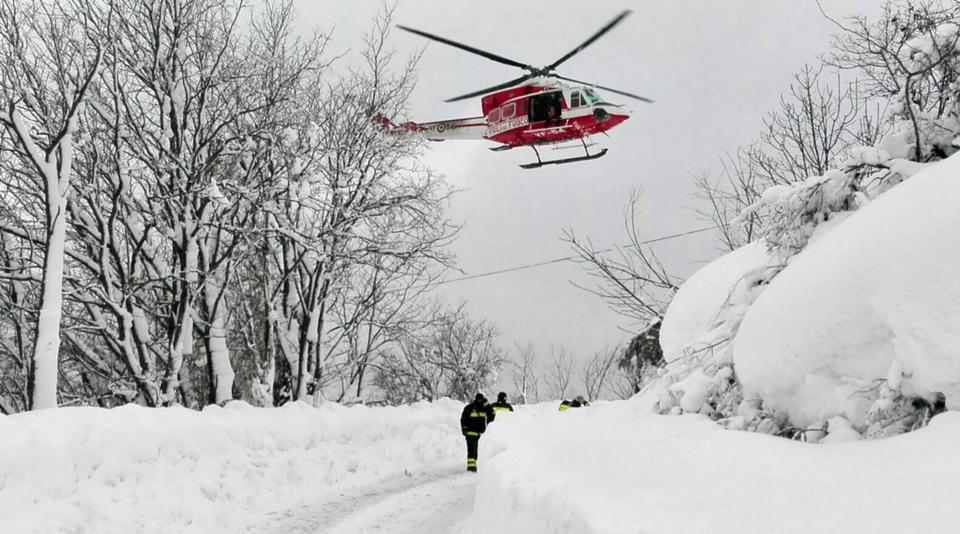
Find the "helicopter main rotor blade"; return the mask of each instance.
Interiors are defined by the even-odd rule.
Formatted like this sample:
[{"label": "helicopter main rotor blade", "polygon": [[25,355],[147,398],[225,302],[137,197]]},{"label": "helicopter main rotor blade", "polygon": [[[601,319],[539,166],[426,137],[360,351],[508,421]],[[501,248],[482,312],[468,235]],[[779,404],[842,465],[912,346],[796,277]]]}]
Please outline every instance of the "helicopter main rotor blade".
[{"label": "helicopter main rotor blade", "polygon": [[654,103],[651,99],[631,93],[603,86],[589,82],[574,79],[554,74],[553,77],[564,80],[584,85],[588,87],[601,89],[607,91],[642,101],[649,103]]},{"label": "helicopter main rotor blade", "polygon": [[580,52],[598,39],[622,21],[627,16],[633,12],[629,10],[625,10],[606,25],[581,44],[576,48],[565,55],[548,66],[543,68],[546,71],[550,71]]},{"label": "helicopter main rotor blade", "polygon": [[533,67],[483,50],[432,34],[401,25],[397,25],[397,27],[404,30],[426,38],[481,56],[496,62],[528,70],[535,70]]},{"label": "helicopter main rotor blade", "polygon": [[535,76],[534,74],[528,74],[521,77],[491,87],[465,94],[446,100],[444,102],[453,102],[490,93],[499,90],[515,86]]}]

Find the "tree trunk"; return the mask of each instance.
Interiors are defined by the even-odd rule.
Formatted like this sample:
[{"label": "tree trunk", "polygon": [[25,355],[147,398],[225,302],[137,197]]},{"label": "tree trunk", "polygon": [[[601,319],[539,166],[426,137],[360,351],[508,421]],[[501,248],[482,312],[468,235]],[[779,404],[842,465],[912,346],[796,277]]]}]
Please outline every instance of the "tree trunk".
[{"label": "tree trunk", "polygon": [[[62,314],[62,287],[64,268],[66,216],[66,198],[61,198],[58,185],[48,191],[47,242],[44,253],[44,266],[39,316],[36,328],[36,342],[34,350],[32,375],[30,380],[31,400],[31,409],[53,408],[57,406],[58,365],[59,358],[60,336],[59,330]],[[56,177],[48,177],[48,181],[57,182]]]},{"label": "tree trunk", "polygon": [[218,298],[221,290],[211,278],[212,273],[208,273],[205,283],[204,293],[206,301],[207,320],[209,321],[206,343],[208,358],[212,399],[214,403],[220,404],[233,399],[232,391],[235,374],[231,364],[229,351],[226,339],[226,320],[222,305]]}]

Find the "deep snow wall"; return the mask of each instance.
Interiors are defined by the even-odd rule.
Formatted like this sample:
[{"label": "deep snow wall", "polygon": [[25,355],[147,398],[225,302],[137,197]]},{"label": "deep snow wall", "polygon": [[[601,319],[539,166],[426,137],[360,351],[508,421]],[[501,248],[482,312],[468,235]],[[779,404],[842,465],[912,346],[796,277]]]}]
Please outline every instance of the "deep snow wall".
[{"label": "deep snow wall", "polygon": [[748,310],[733,345],[734,363],[746,396],[759,396],[765,408],[786,414],[796,426],[815,425],[840,414],[862,430],[883,406],[874,403],[882,386],[907,396],[930,397],[935,391],[945,394],[948,407],[960,406],[960,250],[957,237],[960,226],[960,157],[954,156],[930,166],[878,197],[810,244],[790,262]]},{"label": "deep snow wall", "polygon": [[331,491],[403,474],[433,471],[440,466],[460,465],[464,451],[458,421],[462,404],[446,399],[400,407],[344,407],[329,402],[318,408],[295,402],[280,408],[254,408],[241,402],[228,403],[226,408],[211,406],[200,412],[179,408],[145,408],[131,405],[109,410],[93,408],[64,408],[0,417],[0,533],[65,532],[115,533],[168,532],[224,533],[237,532],[264,512],[284,509]]},{"label": "deep snow wall", "polygon": [[960,484],[960,459],[955,445],[960,438],[960,413],[944,413],[917,432],[882,440],[816,446],[758,433],[726,430],[702,415],[664,416],[653,414],[651,397],[642,395],[628,401],[600,402],[588,408],[556,412],[556,405],[525,407],[499,418],[480,443],[480,462],[474,511],[462,532],[472,534],[700,534],[704,533],[733,534],[884,534],[953,532],[960,521]]}]

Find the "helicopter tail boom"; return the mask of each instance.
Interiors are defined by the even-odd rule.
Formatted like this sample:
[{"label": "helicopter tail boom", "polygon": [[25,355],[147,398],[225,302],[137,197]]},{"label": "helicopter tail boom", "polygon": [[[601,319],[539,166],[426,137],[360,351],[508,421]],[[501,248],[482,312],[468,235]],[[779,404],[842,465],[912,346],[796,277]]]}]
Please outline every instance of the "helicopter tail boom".
[{"label": "helicopter tail boom", "polygon": [[384,117],[378,117],[378,122],[385,127],[404,130],[418,133],[428,140],[435,141],[473,139],[484,139],[487,128],[487,124],[484,117],[475,117],[420,123],[410,121],[400,124],[395,124]]}]

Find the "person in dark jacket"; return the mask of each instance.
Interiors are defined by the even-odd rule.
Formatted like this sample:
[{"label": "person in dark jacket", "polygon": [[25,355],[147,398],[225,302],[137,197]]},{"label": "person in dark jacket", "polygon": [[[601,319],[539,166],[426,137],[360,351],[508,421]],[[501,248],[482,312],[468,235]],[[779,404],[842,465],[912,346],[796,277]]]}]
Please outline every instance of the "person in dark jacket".
[{"label": "person in dark jacket", "polygon": [[489,423],[495,419],[495,412],[482,393],[477,393],[473,402],[465,406],[460,419],[461,429],[467,444],[467,471],[477,472],[477,456],[479,440]]},{"label": "person in dark jacket", "polygon": [[497,401],[491,405],[494,412],[498,412],[507,411],[513,412],[514,410],[513,406],[507,402],[507,394],[504,392],[500,392],[497,397]]}]

